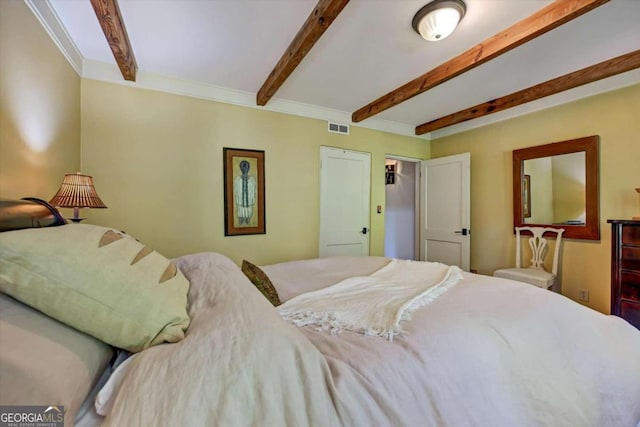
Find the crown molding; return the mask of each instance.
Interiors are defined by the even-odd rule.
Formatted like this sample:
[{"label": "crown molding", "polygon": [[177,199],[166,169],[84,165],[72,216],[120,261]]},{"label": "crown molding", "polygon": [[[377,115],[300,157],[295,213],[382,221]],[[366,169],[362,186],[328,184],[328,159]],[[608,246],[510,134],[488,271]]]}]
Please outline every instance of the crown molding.
[{"label": "crown molding", "polygon": [[429,140],[428,135],[416,136],[414,126],[377,118],[368,119],[366,123],[352,124],[351,119],[351,113],[273,97],[266,106],[258,106],[255,101],[256,97],[255,93],[230,89],[218,86],[138,70],[136,82],[128,82],[123,79],[117,66],[113,64],[85,59],[82,66],[84,78],[102,81],[131,87],[147,89],[252,108],[316,119],[336,122],[353,126],[408,136],[418,139]]},{"label": "crown molding", "polygon": [[68,33],[48,0],[23,0],[36,17],[42,26],[79,76],[82,76],[82,66],[83,58],[79,50]]}]

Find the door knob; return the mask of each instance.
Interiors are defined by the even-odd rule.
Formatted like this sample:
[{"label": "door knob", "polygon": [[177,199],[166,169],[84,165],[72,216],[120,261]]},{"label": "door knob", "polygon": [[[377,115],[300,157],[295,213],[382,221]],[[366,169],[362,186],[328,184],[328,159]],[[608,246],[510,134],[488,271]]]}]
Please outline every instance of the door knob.
[{"label": "door knob", "polygon": [[361,231],[361,234],[365,234],[366,235],[368,231],[368,228],[367,227],[363,227]]},{"label": "door knob", "polygon": [[468,229],[464,228],[461,228],[463,229],[459,231],[455,231],[455,234],[460,234],[464,236],[465,236],[471,233],[470,232]]}]

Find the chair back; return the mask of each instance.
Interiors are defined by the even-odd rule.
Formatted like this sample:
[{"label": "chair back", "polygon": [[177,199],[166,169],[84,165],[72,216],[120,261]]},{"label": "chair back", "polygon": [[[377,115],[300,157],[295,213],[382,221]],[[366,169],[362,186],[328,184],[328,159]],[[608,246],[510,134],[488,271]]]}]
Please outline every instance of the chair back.
[{"label": "chair back", "polygon": [[542,236],[546,233],[552,233],[556,234],[556,242],[555,246],[552,270],[552,274],[557,276],[558,264],[561,240],[564,229],[560,229],[544,227],[516,227],[516,268],[521,268],[521,241],[520,237],[521,231],[528,231],[533,235],[528,240],[532,251],[532,255],[530,268],[544,270],[544,259],[549,247],[546,239]]}]

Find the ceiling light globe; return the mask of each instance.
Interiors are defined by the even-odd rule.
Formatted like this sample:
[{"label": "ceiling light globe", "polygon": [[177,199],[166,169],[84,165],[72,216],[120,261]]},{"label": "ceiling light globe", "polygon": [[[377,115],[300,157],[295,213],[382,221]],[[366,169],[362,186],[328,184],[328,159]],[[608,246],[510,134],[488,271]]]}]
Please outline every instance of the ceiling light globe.
[{"label": "ceiling light globe", "polygon": [[439,9],[429,14],[422,19],[418,25],[418,31],[425,40],[432,41],[438,41],[443,39],[450,35],[456,28],[460,20],[460,15],[457,9],[450,8],[446,8],[442,9]]},{"label": "ceiling light globe", "polygon": [[462,0],[434,0],[426,5],[417,12],[413,18],[412,25],[415,31],[421,35],[425,40],[432,41],[437,41],[442,40],[448,36],[454,31],[466,12],[466,6]]}]

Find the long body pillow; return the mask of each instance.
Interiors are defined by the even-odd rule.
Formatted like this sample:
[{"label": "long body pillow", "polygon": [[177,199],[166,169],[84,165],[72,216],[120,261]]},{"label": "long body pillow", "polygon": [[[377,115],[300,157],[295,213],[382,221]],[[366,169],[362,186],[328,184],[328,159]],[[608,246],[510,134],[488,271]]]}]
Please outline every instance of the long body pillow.
[{"label": "long body pillow", "polygon": [[84,224],[70,224],[57,227],[19,230],[0,233],[0,290],[58,320],[114,346],[136,352],[155,344],[182,340],[189,323],[187,305],[188,281],[171,261],[124,233],[108,228]]}]

